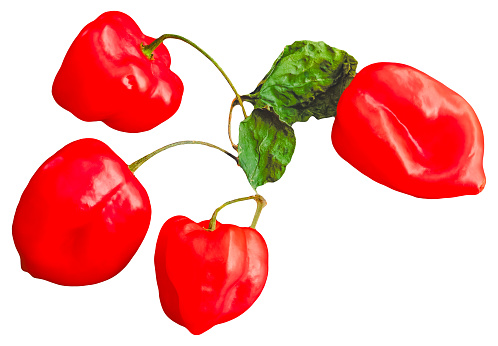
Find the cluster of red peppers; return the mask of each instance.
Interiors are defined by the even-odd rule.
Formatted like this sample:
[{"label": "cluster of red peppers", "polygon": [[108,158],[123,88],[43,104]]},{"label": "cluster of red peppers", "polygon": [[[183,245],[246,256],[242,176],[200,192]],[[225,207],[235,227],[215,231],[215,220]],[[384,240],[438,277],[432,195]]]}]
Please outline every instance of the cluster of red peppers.
[{"label": "cluster of red peppers", "polygon": [[[304,41],[288,47],[253,94],[241,97],[218,65],[203,51],[190,41],[175,35],[164,35],[155,40],[144,35],[130,16],[120,12],[106,12],[85,27],[71,45],[53,82],[53,97],[59,105],[83,121],[101,121],[117,131],[140,132],[152,129],[171,117],[179,109],[184,87],[179,77],[170,70],[170,54],[162,43],[165,38],[179,38],[197,48],[220,69],[237,96],[231,106],[248,101],[255,104],[255,111],[241,123],[239,145],[232,144],[238,152],[238,157],[219,148],[233,158],[244,169],[253,188],[281,177],[296,143],[291,126],[294,121],[304,121],[312,115],[318,118],[335,116],[332,131],[332,143],[338,154],[358,170],[375,181],[400,192],[423,198],[445,198],[480,193],[486,184],[483,166],[483,133],[477,117],[470,105],[459,95],[431,77],[409,66],[393,63],[372,64],[355,73],[356,59],[321,43],[316,45],[331,59],[324,62],[320,59],[318,73],[329,70],[333,76],[341,76],[339,81],[312,88],[317,95],[304,91],[299,102],[286,97],[282,104],[272,100],[276,90],[283,90],[289,86],[274,87],[281,76],[288,81],[294,72],[287,64],[308,63],[311,43]],[[21,267],[34,277],[67,286],[95,284],[110,279],[124,269],[140,246],[148,230],[151,217],[151,205],[146,191],[134,174],[135,170],[157,153],[179,144],[201,144],[216,147],[208,143],[188,141],[170,144],[128,165],[104,143],[87,137],[68,144],[44,162],[31,178],[20,199],[13,221],[13,238],[21,260]],[[252,196],[232,200],[216,209],[211,219],[197,223],[184,216],[173,216],[163,226],[158,237],[154,260],[160,301],[166,316],[195,334],[201,334],[217,324],[229,321],[246,311],[262,292],[268,273],[268,251],[266,243],[255,227],[266,201],[257,193]],[[227,205],[251,199],[258,203],[251,227],[222,224],[216,220],[217,213]],[[268,148],[268,157],[264,160],[258,151],[258,162],[251,161],[251,149],[255,142],[258,148]],[[309,68],[305,78],[313,78],[313,64]],[[258,132],[262,129],[268,135],[259,140]]]}]

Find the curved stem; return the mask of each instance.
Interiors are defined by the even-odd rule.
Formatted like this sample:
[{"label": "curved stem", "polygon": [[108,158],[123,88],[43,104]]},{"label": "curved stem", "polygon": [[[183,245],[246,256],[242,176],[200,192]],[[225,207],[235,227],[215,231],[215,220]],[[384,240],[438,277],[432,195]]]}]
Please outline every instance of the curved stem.
[{"label": "curved stem", "polygon": [[170,144],[158,149],[134,162],[128,166],[133,174],[141,165],[154,156],[159,153],[165,150],[179,145],[190,144],[198,144],[208,146],[217,149],[226,154],[236,161],[238,165],[238,158],[227,151],[215,145],[206,142],[190,140],[181,141]]},{"label": "curved stem", "polygon": [[148,45],[142,45],[142,51],[149,59],[153,59],[153,52],[164,40],[168,38],[172,38],[180,40],[190,45],[196,49],[212,62],[218,69],[224,77],[229,84],[236,96],[240,103],[245,117],[247,117],[244,107],[243,107],[241,98],[234,86],[228,77],[223,70],[214,59],[210,56],[203,50],[193,42],[181,36],[173,34],[164,34]]},{"label": "curved stem", "polygon": [[257,208],[252,222],[250,226],[251,228],[255,229],[256,225],[258,221],[262,210],[267,204],[266,200],[261,196],[261,195],[257,194],[252,196],[235,199],[227,202],[222,205],[215,210],[210,221],[208,228],[209,231],[214,231],[216,227],[216,219],[219,212],[225,207],[231,204],[252,199],[257,202]]},{"label": "curved stem", "polygon": [[236,102],[239,102],[235,98],[232,102],[229,113],[228,124],[228,134],[230,142],[233,148],[238,152],[238,145],[233,142],[231,132],[232,113],[234,107]]},{"label": "curved stem", "polygon": [[267,204],[266,200],[260,195],[258,194],[254,196],[257,203],[257,208],[250,227],[254,229],[255,229],[256,225],[258,221],[263,208],[267,205]]},{"label": "curved stem", "polygon": [[[235,106],[240,104],[240,100],[236,98],[232,101],[229,113],[228,124],[228,134],[230,142],[233,148],[237,151],[238,151],[238,145],[233,142],[231,133],[232,113]],[[241,96],[240,99],[242,101],[250,100],[250,97],[246,96]],[[246,120],[247,116],[244,112],[244,120],[245,118]]]}]

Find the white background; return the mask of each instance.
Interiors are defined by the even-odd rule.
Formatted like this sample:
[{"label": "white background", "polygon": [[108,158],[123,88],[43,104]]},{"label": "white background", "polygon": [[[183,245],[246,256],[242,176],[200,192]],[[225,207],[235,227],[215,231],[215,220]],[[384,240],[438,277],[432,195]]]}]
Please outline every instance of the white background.
[{"label": "white background", "polygon": [[[498,154],[496,18],[489,1],[388,1],[303,1],[299,2],[243,1],[17,1],[2,2],[0,6],[1,125],[0,272],[0,345],[269,345],[295,343],[310,345],[380,345],[385,346],[498,345]],[[242,95],[251,92],[286,45],[300,39],[322,41],[351,53],[359,62],[358,69],[378,61],[403,62],[428,73],[465,97],[477,112],[485,133],[485,170],[488,183],[481,195],[439,200],[418,199],[391,190],[364,177],[337,155],[329,141],[333,118],[294,125],[298,147],[283,179],[258,189],[268,202],[257,227],[267,241],[270,254],[270,271],[266,287],[257,302],[242,316],[196,337],[166,318],[159,303],[153,264],[154,246],[160,227],[169,218],[180,213],[197,221],[209,218],[215,208],[228,200],[253,194],[243,172],[226,155],[202,146],[177,147],[161,154],[137,170],[137,176],[148,191],[153,208],[151,227],[138,253],[121,273],[104,283],[86,287],[64,287],[36,279],[21,270],[11,234],[12,219],[22,191],[39,164],[69,142],[84,137],[95,137],[105,142],[128,163],[170,142],[187,139],[204,140],[228,149],[227,116],[233,93],[217,70],[199,53],[181,41],[165,41],[172,57],[172,68],[184,82],[185,90],[181,108],[174,117],[149,132],[138,134],[119,133],[100,123],[84,123],[56,105],[50,92],[53,79],[71,42],[87,23],[109,10],[120,10],[133,17],[146,35],[179,34],[191,39],[213,56],[224,69]],[[225,223],[250,224],[255,205],[249,201],[223,209],[218,220]],[[236,129],[242,115],[238,108],[234,115]]]}]

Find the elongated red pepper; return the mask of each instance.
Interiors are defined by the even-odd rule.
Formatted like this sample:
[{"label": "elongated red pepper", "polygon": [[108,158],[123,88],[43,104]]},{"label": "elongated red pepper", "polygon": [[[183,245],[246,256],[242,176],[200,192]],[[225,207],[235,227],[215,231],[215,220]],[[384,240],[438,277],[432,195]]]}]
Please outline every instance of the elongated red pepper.
[{"label": "elongated red pepper", "polygon": [[109,279],[121,271],[130,261],[145,237],[151,217],[151,207],[146,191],[127,166],[106,144],[94,139],[81,139],[67,145],[45,161],[35,173],[22,194],[15,214],[12,228],[15,245],[20,255],[22,268],[36,278],[44,279],[57,284],[74,286],[94,284]]},{"label": "elongated red pepper", "polygon": [[217,223],[213,231],[209,230],[210,220],[197,223],[183,216],[175,216],[167,221],[161,229],[156,247],[155,258],[156,275],[162,307],[167,316],[175,322],[185,327],[193,334],[201,334],[216,325],[233,319],[245,312],[259,296],[265,284],[268,272],[268,249],[262,236],[253,228]]},{"label": "elongated red pepper", "polygon": [[484,142],[482,129],[474,110],[461,96],[433,78],[416,69],[406,65],[394,63],[376,63],[363,68],[354,78],[340,98],[332,131],[332,142],[338,154],[362,173],[374,180],[393,189],[421,198],[442,198],[473,194],[478,194],[484,188],[486,180],[483,167]]},{"label": "elongated red pepper", "polygon": [[123,13],[114,11],[104,13],[95,20],[84,27],[70,47],[54,80],[52,91],[54,99],[57,103],[80,119],[86,121],[102,121],[112,128],[126,132],[140,132],[152,129],[172,116],[179,108],[183,92],[183,85],[179,77],[170,70],[171,58],[165,46],[161,44],[155,49],[150,59],[143,51],[141,47],[152,43],[154,39],[143,34],[133,19]]}]

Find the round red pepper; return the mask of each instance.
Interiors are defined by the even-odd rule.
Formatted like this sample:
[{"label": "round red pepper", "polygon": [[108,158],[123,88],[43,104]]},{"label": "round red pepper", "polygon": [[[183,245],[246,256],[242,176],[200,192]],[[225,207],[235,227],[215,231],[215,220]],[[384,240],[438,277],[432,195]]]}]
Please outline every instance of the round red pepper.
[{"label": "round red pepper", "polygon": [[185,327],[193,334],[201,334],[216,325],[233,319],[245,312],[258,298],[265,284],[268,272],[268,250],[264,239],[255,229],[216,222],[214,231],[208,230],[209,220],[197,223],[183,216],[174,216],[163,225],[158,238],[155,253],[155,268],[160,300],[165,314],[175,322]]},{"label": "round red pepper", "polygon": [[54,80],[52,91],[55,101],[62,107],[83,121],[100,121],[117,130],[127,132],[140,132],[152,129],[172,116],[179,108],[183,92],[183,85],[179,77],[170,70],[171,58],[165,46],[161,44],[155,49],[151,60],[142,50],[142,46],[152,43],[154,39],[143,34],[133,19],[122,12],[105,12],[83,28],[70,47]]},{"label": "round red pepper", "polygon": [[480,193],[485,185],[485,177],[483,167],[484,142],[482,128],[472,107],[459,95],[438,81],[418,70],[406,65],[394,63],[376,63],[363,68],[354,78],[340,98],[332,131],[332,139],[333,145],[339,155],[361,172],[372,179],[395,190],[421,198],[443,198]]},{"label": "round red pepper", "polygon": [[125,267],[138,249],[144,238],[148,229],[151,217],[151,209],[149,199],[145,190],[126,165],[106,144],[94,139],[81,139],[67,145],[45,161],[35,173],[22,194],[13,221],[13,238],[21,259],[22,268],[34,277],[46,280],[57,284],[74,286],[95,284],[113,277]]}]

